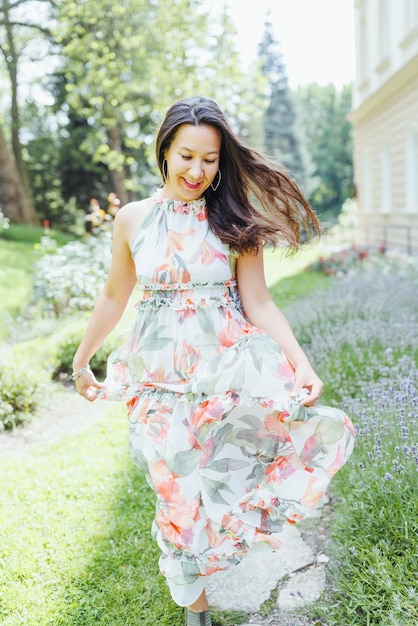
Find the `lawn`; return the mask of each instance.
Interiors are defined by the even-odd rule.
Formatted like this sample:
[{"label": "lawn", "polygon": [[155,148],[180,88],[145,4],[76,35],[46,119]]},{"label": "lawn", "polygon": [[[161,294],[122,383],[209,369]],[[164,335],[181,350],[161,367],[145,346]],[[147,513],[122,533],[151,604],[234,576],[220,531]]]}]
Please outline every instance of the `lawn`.
[{"label": "lawn", "polygon": [[[0,288],[0,341],[7,338],[10,326],[22,311],[32,297],[32,277],[34,269],[34,265],[37,255],[35,246],[39,243],[44,233],[43,229],[39,227],[32,227],[16,224],[12,224],[8,230],[2,232],[0,239],[0,265],[1,269]],[[67,236],[52,232],[52,236],[57,237],[60,243],[64,243],[68,240]]]},{"label": "lawn", "polygon": [[[179,626],[183,624],[183,611],[172,602],[164,579],[158,572],[159,550],[149,534],[154,512],[154,497],[143,477],[133,465],[127,452],[127,425],[124,407],[116,404],[101,422],[85,430],[78,436],[64,438],[59,443],[38,446],[22,458],[2,458],[2,524],[0,528],[0,623],[4,626],[79,626],[83,625]],[[238,623],[236,615],[222,620],[222,624]]]},{"label": "lawn", "polygon": [[4,338],[7,334],[7,326],[10,320],[16,318],[22,308],[22,304],[27,302],[31,298],[32,286],[31,274],[32,276],[35,255],[35,251],[32,244],[27,244],[19,242],[1,240],[0,245],[0,265],[2,269],[0,284],[0,339]]},{"label": "lawn", "polygon": [[157,550],[150,538],[149,528],[153,513],[153,499],[143,479],[130,462],[126,449],[127,433],[123,410],[115,409],[110,411],[105,421],[83,432],[81,436],[66,438],[54,445],[40,446],[22,459],[3,459],[2,466],[3,477],[8,477],[1,490],[3,520],[0,531],[1,556],[0,593],[2,597],[0,614],[2,626],[35,626],[50,624],[65,626],[87,624],[119,625],[130,624],[174,626],[181,623],[181,613],[169,599],[163,579],[157,575]]}]

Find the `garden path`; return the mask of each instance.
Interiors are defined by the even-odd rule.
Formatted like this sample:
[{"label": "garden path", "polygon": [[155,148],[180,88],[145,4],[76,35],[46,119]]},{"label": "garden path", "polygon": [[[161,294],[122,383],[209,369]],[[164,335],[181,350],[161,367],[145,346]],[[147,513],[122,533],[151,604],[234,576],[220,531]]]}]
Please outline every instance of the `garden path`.
[{"label": "garden path", "polygon": [[[315,601],[326,588],[326,567],[329,559],[326,553],[328,542],[327,519],[331,511],[330,503],[326,498],[321,507],[297,527],[287,526],[285,546],[275,553],[257,544],[239,567],[212,576],[207,589],[210,604],[222,610],[244,610],[252,616],[246,626],[326,626],[323,622],[313,621],[302,615],[304,606]],[[109,404],[105,402],[89,403],[76,393],[72,386],[57,385],[52,386],[47,402],[33,421],[21,427],[0,434],[0,458],[8,456],[19,457],[29,452],[32,447],[41,444],[52,444],[63,438],[78,434],[103,417],[109,409]],[[260,606],[270,598],[271,609],[268,615],[259,614]]]}]

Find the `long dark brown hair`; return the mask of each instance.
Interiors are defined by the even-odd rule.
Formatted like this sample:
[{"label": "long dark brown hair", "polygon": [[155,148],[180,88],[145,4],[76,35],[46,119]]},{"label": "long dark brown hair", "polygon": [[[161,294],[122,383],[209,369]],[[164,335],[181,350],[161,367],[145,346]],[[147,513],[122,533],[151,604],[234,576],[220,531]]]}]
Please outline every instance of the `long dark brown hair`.
[{"label": "long dark brown hair", "polygon": [[300,249],[302,237],[307,238],[320,233],[320,225],[317,217],[297,184],[280,165],[269,162],[264,156],[244,145],[233,132],[226,118],[215,101],[202,96],[179,100],[173,104],[168,111],[158,133],[156,144],[157,162],[164,181],[165,175],[163,168],[164,154],[171,144],[180,126],[184,124],[198,125],[205,124],[218,129],[222,138],[219,167],[222,175],[220,184],[215,192],[210,186],[205,193],[210,228],[223,242],[239,252],[256,251],[260,245],[268,244],[275,245],[280,244],[287,245],[290,252]]}]

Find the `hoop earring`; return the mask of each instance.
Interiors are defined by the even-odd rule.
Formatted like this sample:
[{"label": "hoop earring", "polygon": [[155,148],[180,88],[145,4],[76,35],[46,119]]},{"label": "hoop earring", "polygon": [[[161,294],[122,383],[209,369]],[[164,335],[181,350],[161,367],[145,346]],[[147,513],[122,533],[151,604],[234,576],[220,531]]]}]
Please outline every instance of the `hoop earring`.
[{"label": "hoop earring", "polygon": [[211,182],[210,186],[214,192],[217,190],[221,182],[221,171],[222,170],[218,169],[218,180],[215,186],[214,187],[212,183]]},{"label": "hoop earring", "polygon": [[162,162],[162,174],[163,182],[166,183],[168,178],[168,165],[166,160],[165,158]]}]

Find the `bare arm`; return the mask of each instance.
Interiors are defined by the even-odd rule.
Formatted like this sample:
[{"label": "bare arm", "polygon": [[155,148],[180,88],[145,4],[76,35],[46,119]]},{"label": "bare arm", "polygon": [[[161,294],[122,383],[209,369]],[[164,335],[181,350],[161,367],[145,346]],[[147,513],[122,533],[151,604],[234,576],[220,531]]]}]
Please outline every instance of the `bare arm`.
[{"label": "bare arm", "polygon": [[311,406],[318,400],[323,388],[323,384],[314,371],[296,338],[287,319],[273,301],[266,284],[264,272],[263,255],[263,250],[261,247],[256,255],[246,254],[240,256],[237,261],[237,278],[240,295],[244,310],[250,322],[268,333],[278,344],[295,371],[295,382],[290,394],[293,398],[303,389],[307,389],[311,395],[302,401],[303,405]]},{"label": "bare arm", "polygon": [[[129,237],[132,231],[132,208],[128,205],[118,212],[114,222],[112,260],[108,276],[102,292],[97,300],[82,340],[74,356],[73,363],[73,370],[78,371],[85,367],[103,343],[106,338],[113,329],[121,317],[134,287],[136,281],[135,268],[129,245]],[[76,388],[79,393],[90,400],[94,400],[101,385],[95,378],[92,372],[88,371],[76,381]]]}]

